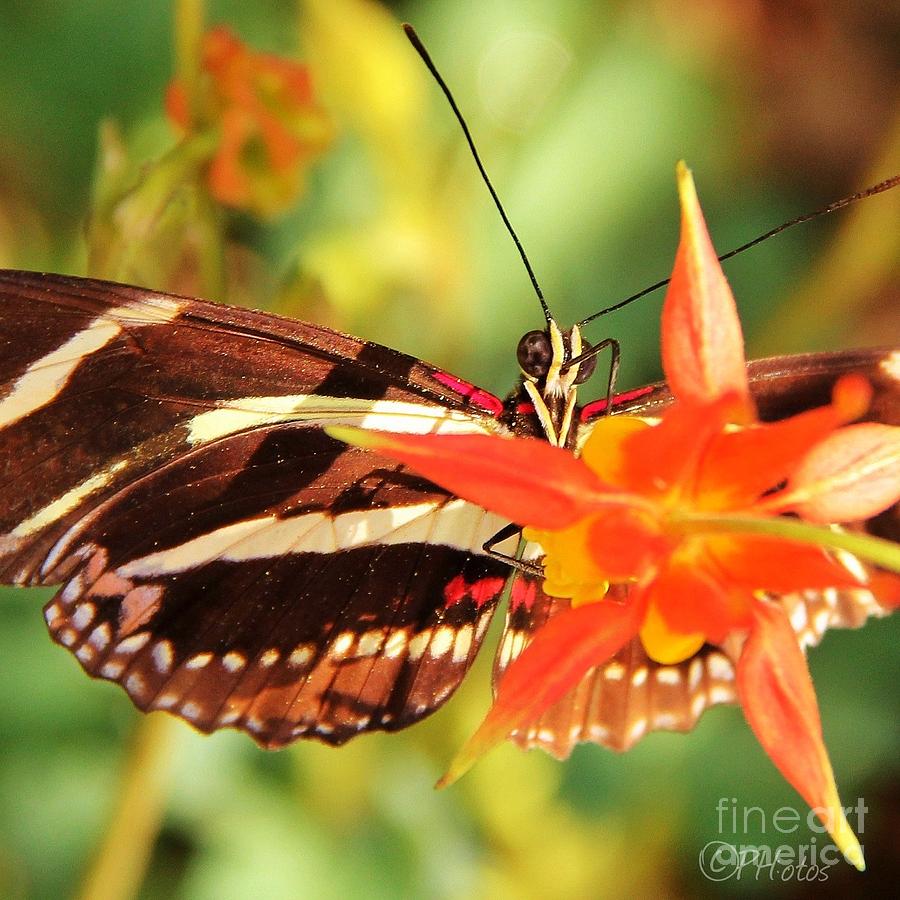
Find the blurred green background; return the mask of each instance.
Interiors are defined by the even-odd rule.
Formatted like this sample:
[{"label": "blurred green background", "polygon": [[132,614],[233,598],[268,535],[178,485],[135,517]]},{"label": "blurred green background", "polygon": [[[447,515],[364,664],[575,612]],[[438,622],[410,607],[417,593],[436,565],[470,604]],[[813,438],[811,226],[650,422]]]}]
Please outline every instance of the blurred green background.
[{"label": "blurred green background", "polygon": [[[568,324],[667,275],[678,234],[673,164],[683,157],[692,165],[714,240],[721,250],[900,170],[900,10],[892,3],[833,4],[726,0],[477,3],[467,0],[378,4],[352,0],[223,0],[206,4],[207,22],[227,24],[252,46],[309,62],[319,102],[335,125],[334,142],[309,171],[306,194],[282,217],[265,223],[237,213],[215,219],[224,245],[217,297],[319,321],[418,355],[503,395],[515,379],[514,348],[519,334],[542,323],[537,303],[449,111],[398,27],[412,21],[455,92],[557,318]],[[490,703],[488,651],[448,707],[406,734],[366,736],[337,751],[307,742],[271,755],[231,732],[205,738],[157,714],[142,721],[119,688],[86,679],[75,660],[48,640],[39,609],[48,591],[6,590],[0,610],[0,897],[128,896],[126,888],[97,882],[97,858],[131,872],[143,898],[508,897],[853,896],[897,884],[899,799],[896,621],[875,621],[859,632],[832,633],[811,655],[828,747],[846,805],[863,796],[870,810],[861,836],[871,871],[863,878],[842,864],[819,883],[762,876],[712,883],[699,873],[697,854],[710,841],[810,847],[811,834],[719,833],[716,804],[725,797],[738,807],[806,809],[755,743],[737,708],[714,708],[691,735],[653,734],[625,756],[583,745],[567,763],[503,746],[454,788],[437,794],[430,787]],[[176,11],[197,15],[199,3],[44,0],[25,4],[0,2],[0,265],[84,274],[100,122],[113,120],[131,161],[154,160],[177,138],[163,116],[163,93],[173,73]],[[789,232],[727,265],[755,354],[900,342],[898,279],[900,198],[888,194]],[[657,377],[659,295],[654,295],[593,326],[592,341],[613,334],[623,345],[622,388]],[[134,279],[152,286],[206,294],[203,274],[155,270],[151,257]]]}]

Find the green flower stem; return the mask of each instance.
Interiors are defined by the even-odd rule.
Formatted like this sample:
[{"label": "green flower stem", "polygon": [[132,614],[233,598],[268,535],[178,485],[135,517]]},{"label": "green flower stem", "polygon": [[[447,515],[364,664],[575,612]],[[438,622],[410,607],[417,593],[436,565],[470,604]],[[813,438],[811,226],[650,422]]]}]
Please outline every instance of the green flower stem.
[{"label": "green flower stem", "polygon": [[893,572],[900,573],[900,543],[865,534],[835,530],[825,526],[811,524],[798,519],[781,517],[725,516],[682,514],[673,516],[667,521],[680,533],[713,532],[740,534],[759,534],[814,545],[833,550],[844,550],[863,560]]}]

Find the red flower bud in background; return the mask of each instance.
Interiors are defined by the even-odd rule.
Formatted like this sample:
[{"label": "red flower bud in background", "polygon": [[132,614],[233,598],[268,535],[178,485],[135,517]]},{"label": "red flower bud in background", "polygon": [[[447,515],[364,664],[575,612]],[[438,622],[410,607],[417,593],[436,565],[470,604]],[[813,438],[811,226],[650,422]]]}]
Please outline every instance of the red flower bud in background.
[{"label": "red flower bud in background", "polygon": [[217,128],[219,137],[206,173],[210,194],[221,204],[265,216],[276,214],[294,203],[303,191],[306,173],[312,161],[329,146],[332,136],[331,122],[315,101],[309,72],[306,66],[272,55],[252,51],[223,26],[207,32],[202,48],[202,78],[195,103],[191,103],[185,85],[177,80],[170,85],[165,104],[170,119],[188,134]]}]

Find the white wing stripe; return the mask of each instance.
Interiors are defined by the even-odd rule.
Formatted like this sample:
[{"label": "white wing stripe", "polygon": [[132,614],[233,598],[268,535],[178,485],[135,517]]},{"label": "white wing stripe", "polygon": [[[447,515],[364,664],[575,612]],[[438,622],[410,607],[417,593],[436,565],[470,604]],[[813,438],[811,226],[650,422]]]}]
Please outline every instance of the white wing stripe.
[{"label": "white wing stripe", "polygon": [[25,520],[19,523],[10,533],[9,537],[16,539],[23,538],[35,533],[59,520],[74,509],[88,497],[105,487],[112,481],[114,476],[128,464],[123,460],[119,460],[107,469],[97,473],[63,494]]},{"label": "white wing stripe", "polygon": [[[197,537],[181,545],[134,560],[118,568],[116,573],[122,578],[153,577],[186,571],[216,560],[239,562],[303,553],[331,553],[374,544],[395,544],[427,542],[481,554],[484,543],[506,524],[505,520],[465,501],[458,499],[443,503],[425,503],[407,506],[345,513],[333,517],[323,513],[310,513],[289,518],[267,516],[231,524]],[[510,538],[496,548],[501,552],[513,553],[517,538]]]},{"label": "white wing stripe", "polygon": [[36,360],[15,382],[10,393],[0,403],[0,427],[9,426],[50,402],[61,392],[76,369],[84,358],[100,349],[115,338],[122,331],[119,324],[104,317],[96,319],[85,329],[76,333],[55,350]]},{"label": "white wing stripe", "polygon": [[192,445],[200,445],[237,432],[260,426],[290,422],[311,425],[350,425],[372,430],[382,430],[403,433],[485,433],[491,430],[488,420],[477,419],[465,413],[440,406],[408,402],[339,397],[310,394],[248,397],[219,402],[218,408],[197,415],[188,422],[188,442]]},{"label": "white wing stripe", "polygon": [[0,427],[7,427],[46,405],[59,395],[83,360],[115,339],[122,331],[122,321],[132,325],[163,323],[169,321],[177,315],[182,307],[177,303],[160,298],[151,306],[152,314],[142,307],[139,315],[133,307],[123,306],[112,310],[94,319],[83,329],[74,334],[56,349],[34,361],[14,383],[9,394],[0,401]]}]

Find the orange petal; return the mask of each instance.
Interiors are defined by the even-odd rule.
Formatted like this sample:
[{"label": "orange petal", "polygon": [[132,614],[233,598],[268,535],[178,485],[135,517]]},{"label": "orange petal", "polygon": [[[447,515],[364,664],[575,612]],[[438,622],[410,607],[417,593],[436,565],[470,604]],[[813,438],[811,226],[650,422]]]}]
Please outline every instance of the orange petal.
[{"label": "orange petal", "polygon": [[806,457],[789,481],[788,494],[801,498],[801,502],[791,504],[791,508],[807,520],[817,522],[844,522],[866,519],[881,512],[900,500],[900,428],[876,423],[865,423],[842,429],[818,444]]},{"label": "orange petal", "polygon": [[745,716],[756,737],[782,774],[817,814],[849,862],[862,871],[864,866],[861,848],[846,819],[839,799],[830,762],[824,744],[815,693],[803,653],[783,608],[779,604],[759,602],[755,608],[755,622],[737,666],[737,688]]},{"label": "orange petal", "polygon": [[715,436],[704,459],[697,485],[697,499],[704,509],[730,509],[754,503],[763,493],[782,482],[818,442],[822,441],[839,426],[859,416],[866,408],[872,390],[867,382],[857,376],[847,376],[835,384],[833,404],[803,412],[781,421],[744,428]]},{"label": "orange petal", "polygon": [[287,109],[313,105],[314,101],[310,71],[307,66],[270,54],[255,54],[257,90],[265,99],[280,104]]},{"label": "orange petal", "polygon": [[893,610],[900,609],[900,577],[892,573],[876,571],[870,577],[869,587],[879,604],[886,609]]},{"label": "orange petal", "polygon": [[297,165],[302,155],[302,147],[297,137],[289,131],[282,120],[261,108],[257,113],[257,124],[268,158],[267,162],[276,173],[281,174]]},{"label": "orange petal", "polygon": [[226,26],[216,26],[208,31],[204,37],[203,46],[203,67],[214,76],[217,86],[222,93],[234,94],[238,88],[244,86],[252,69],[252,59],[250,50]]},{"label": "orange petal", "polygon": [[862,586],[860,580],[819,546],[791,541],[776,537],[752,535],[717,535],[704,538],[706,551],[720,570],[720,576],[740,587],[777,593],[788,593],[806,589],[849,588]]},{"label": "orange petal", "polygon": [[251,118],[242,110],[234,108],[223,112],[221,119],[221,138],[219,148],[210,166],[208,176],[210,193],[219,202],[226,205],[241,207],[249,203],[251,191],[251,183],[248,171],[243,162],[243,152],[248,141],[254,133],[254,124]]},{"label": "orange petal", "polygon": [[508,438],[486,435],[415,435],[379,432],[343,427],[325,429],[332,436],[407,464],[415,471],[455,494],[521,524],[549,530],[561,529],[596,510],[596,501],[604,497],[604,486],[588,467],[566,450],[553,447],[541,440],[526,438]]},{"label": "orange petal", "polygon": [[183,130],[188,128],[190,121],[190,112],[187,94],[182,82],[172,81],[166,90],[164,101],[164,106],[166,114],[173,123]]},{"label": "orange petal", "polygon": [[502,677],[494,704],[485,719],[452,762],[447,772],[438,783],[439,788],[451,784],[467,771],[480,757],[512,732],[534,721],[578,683],[589,669],[606,661],[636,635],[645,603],[633,595],[625,604],[608,599],[559,613],[538,630],[533,640],[510,665]]},{"label": "orange petal", "polygon": [[[709,571],[703,566],[703,555],[693,555],[683,560],[673,560],[659,575],[648,589],[649,601],[653,603],[670,630],[683,635],[702,633],[712,642],[722,642],[730,631],[746,629],[750,625],[751,594],[742,584],[731,584],[718,573]],[[654,646],[654,654],[661,650]]]},{"label": "orange petal", "polygon": [[727,395],[707,405],[676,403],[666,410],[658,425],[637,431],[623,438],[623,458],[619,466],[622,485],[634,492],[650,496],[667,494],[676,490],[680,493],[693,496],[695,483],[711,442],[725,427],[735,403],[736,395]]},{"label": "orange petal", "polygon": [[684,401],[708,403],[728,393],[737,393],[748,411],[751,407],[741,329],[734,300],[709,236],[696,193],[691,173],[683,163],[679,163],[677,173],[681,210],[681,237],[662,313],[662,359],[667,380],[677,398]]},{"label": "orange petal", "polygon": [[587,548],[593,562],[609,581],[624,581],[630,579],[642,579],[647,572],[657,568],[670,550],[670,544],[660,531],[657,521],[642,511],[628,508],[610,508],[591,521],[588,531]]},{"label": "orange petal", "polygon": [[655,603],[651,601],[640,630],[640,638],[645,651],[650,658],[663,665],[674,665],[691,657],[705,644],[706,636],[702,631],[690,633],[673,630],[668,624]]}]

